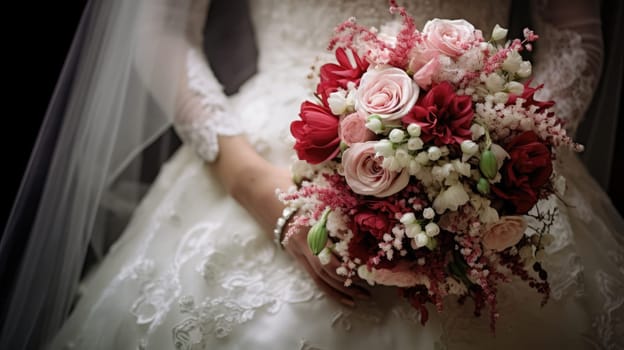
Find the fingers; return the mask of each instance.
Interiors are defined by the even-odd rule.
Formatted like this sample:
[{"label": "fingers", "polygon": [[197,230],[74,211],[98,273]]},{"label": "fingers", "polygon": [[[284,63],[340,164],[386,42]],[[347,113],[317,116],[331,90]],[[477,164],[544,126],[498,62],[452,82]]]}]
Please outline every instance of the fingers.
[{"label": "fingers", "polygon": [[329,285],[321,276],[317,274],[314,268],[309,263],[306,258],[302,256],[301,262],[304,267],[317,285],[327,296],[347,306],[352,307],[355,305],[354,298],[349,295],[343,293]]},{"label": "fingers", "polygon": [[355,298],[366,299],[370,296],[370,292],[360,284],[353,283],[349,286],[345,286],[345,277],[338,275],[336,271],[341,265],[339,258],[335,255],[332,256],[329,264],[322,265],[317,257],[312,257],[314,266],[319,266],[320,271],[317,273],[322,277],[326,277],[327,283],[343,293]]},{"label": "fingers", "polygon": [[316,283],[326,295],[348,306],[354,306],[354,299],[368,299],[371,293],[364,287],[359,279],[348,287],[344,285],[345,281],[345,277],[337,274],[336,270],[342,265],[338,255],[332,254],[329,263],[325,265],[321,264],[319,258],[311,252],[307,245],[307,241],[302,234],[300,238],[296,235],[289,242],[286,249],[307,271]]}]

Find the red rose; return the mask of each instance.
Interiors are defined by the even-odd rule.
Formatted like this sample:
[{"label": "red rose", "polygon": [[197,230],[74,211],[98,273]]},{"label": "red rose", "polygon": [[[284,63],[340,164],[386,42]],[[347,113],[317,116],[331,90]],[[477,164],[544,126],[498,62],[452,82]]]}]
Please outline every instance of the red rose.
[{"label": "red rose", "polygon": [[515,104],[517,98],[519,97],[525,100],[522,107],[528,108],[533,105],[538,107],[537,113],[540,113],[556,104],[554,101],[536,101],[534,98],[534,94],[544,86],[542,84],[534,88],[530,87],[529,85],[531,81],[527,81],[524,86],[524,90],[520,96],[514,94],[510,94],[508,100],[507,104],[511,105]]},{"label": "red rose", "polygon": [[388,217],[383,214],[367,211],[356,213],[350,226],[351,230],[354,234],[353,238],[349,242],[348,247],[349,255],[354,258],[358,258],[364,262],[377,256],[379,248],[379,243],[383,241],[383,234],[388,233],[391,227]]},{"label": "red rose", "polygon": [[371,234],[380,241],[385,233],[389,233],[391,228],[390,223],[387,216],[378,213],[370,212],[361,212],[356,214],[354,218],[354,222],[358,227],[358,232],[367,232]]},{"label": "red rose", "polygon": [[[379,243],[383,242],[383,235],[386,233],[391,233],[392,228],[399,222],[394,216],[400,209],[389,200],[363,200],[358,207],[356,212],[350,222],[350,228],[354,235],[348,245],[348,250],[351,257],[358,258],[364,262],[368,262],[369,260],[378,256],[379,249]],[[391,262],[383,260],[377,267],[392,267],[395,263],[395,259]]]},{"label": "red rose", "polygon": [[510,202],[504,207],[508,211],[515,214],[525,214],[534,206],[537,201],[540,190],[549,180],[553,170],[550,150],[538,137],[533,131],[527,131],[517,136],[509,143],[504,147],[511,157],[504,164],[501,170],[502,177],[502,181],[498,184],[492,187],[494,193],[499,197]]},{"label": "red rose", "polygon": [[419,100],[410,112],[402,118],[402,122],[406,125],[413,123],[418,124],[421,128],[422,132],[420,137],[425,142],[433,141],[437,146],[447,145],[454,143],[460,144],[463,141],[471,138],[471,133],[470,129],[473,119],[474,113],[470,96],[460,96],[456,95],[452,86],[447,82],[443,82],[430,89],[429,92]]},{"label": "red rose", "polygon": [[338,64],[330,63],[323,65],[320,70],[320,83],[318,84],[316,93],[321,97],[325,105],[327,106],[327,99],[331,93],[336,91],[340,88],[346,89],[349,82],[353,82],[357,85],[361,77],[367,69],[370,64],[366,61],[361,59],[356,53],[352,51],[355,64],[355,66],[352,65],[344,48],[337,48],[335,54]]},{"label": "red rose", "polygon": [[313,164],[319,164],[336,156],[339,151],[340,140],[338,132],[339,119],[326,107],[306,101],[301,105],[300,115],[301,120],[293,121],[290,127],[291,134],[295,137],[296,141],[294,148],[299,158]]}]

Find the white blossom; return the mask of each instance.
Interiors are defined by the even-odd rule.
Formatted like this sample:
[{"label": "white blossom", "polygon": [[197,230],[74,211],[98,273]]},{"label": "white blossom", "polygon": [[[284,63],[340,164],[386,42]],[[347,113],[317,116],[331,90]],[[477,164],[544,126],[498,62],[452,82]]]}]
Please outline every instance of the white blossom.
[{"label": "white blossom", "polygon": [[509,52],[506,58],[503,62],[502,64],[502,68],[506,71],[510,73],[515,73],[519,70],[521,65],[523,61],[521,56],[517,51],[513,50]]},{"label": "white blossom", "polygon": [[418,153],[416,157],[415,158],[416,161],[422,165],[426,165],[429,161],[429,159],[428,152],[424,151],[419,153]]},{"label": "white blossom", "polygon": [[508,100],[509,94],[505,92],[500,91],[493,94],[493,102],[497,103],[498,104],[503,104],[507,102]]},{"label": "white blossom", "polygon": [[383,130],[383,125],[379,116],[375,115],[372,115],[367,118],[367,121],[365,125],[368,129],[377,134],[381,133]]},{"label": "white blossom", "polygon": [[327,247],[325,247],[318,255],[318,257],[322,265],[326,265],[330,263],[332,255],[332,254],[329,248]]},{"label": "white blossom", "polygon": [[530,76],[532,72],[532,67],[530,61],[523,61],[520,65],[520,67],[518,71],[515,73],[521,78],[526,78]]},{"label": "white blossom", "polygon": [[372,271],[369,271],[367,266],[366,265],[362,265],[358,267],[357,272],[358,276],[362,279],[368,282],[368,284],[372,286],[375,285],[374,278]]},{"label": "white blossom", "polygon": [[398,162],[400,167],[403,168],[407,167],[410,163],[411,157],[408,152],[404,147],[401,147],[396,150],[395,154],[395,158],[396,158]]},{"label": "white blossom", "polygon": [[410,212],[402,215],[400,219],[400,222],[405,225],[412,224],[416,222],[416,218],[414,213]]},{"label": "white blossom", "polygon": [[344,114],[347,110],[348,106],[347,101],[347,92],[342,89],[331,93],[327,99],[331,112],[336,115],[340,115]]},{"label": "white blossom", "polygon": [[421,232],[414,237],[413,241],[416,247],[415,249],[417,249],[426,246],[429,241],[429,237],[424,233]]},{"label": "white blossom", "polygon": [[477,140],[482,137],[485,133],[485,129],[481,125],[475,124],[473,124],[470,129],[472,134],[472,141]]},{"label": "white blossom", "polygon": [[524,89],[524,85],[516,81],[511,81],[506,84],[505,88],[508,92],[516,95],[520,95],[522,94]]},{"label": "white blossom", "polygon": [[490,92],[498,92],[504,89],[505,80],[499,74],[495,73],[492,73],[486,77],[485,81],[484,81],[487,88]]},{"label": "white blossom", "polygon": [[470,198],[467,193],[462,184],[458,182],[442,191],[435,199],[433,203],[433,207],[438,214],[442,214],[448,209],[453,211],[457,211],[458,207],[468,202]]},{"label": "white blossom", "polygon": [[496,24],[492,32],[492,34],[491,36],[492,40],[497,41],[503,40],[506,38],[508,31],[508,30],[502,27],[498,24]]},{"label": "white blossom", "polygon": [[470,140],[466,140],[461,143],[461,148],[462,152],[466,155],[471,156],[475,154],[479,151],[479,145],[474,142]]},{"label": "white blossom", "polygon": [[393,143],[401,143],[403,140],[405,136],[405,133],[400,129],[394,129],[390,132],[389,137],[390,141]]},{"label": "white blossom", "polygon": [[415,238],[418,234],[422,233],[422,228],[419,223],[415,222],[417,223],[406,225],[406,236],[409,238]]},{"label": "white blossom", "polygon": [[436,236],[440,233],[440,229],[438,225],[432,221],[425,226],[425,231],[427,236],[432,237]]},{"label": "white blossom", "polygon": [[432,207],[428,207],[423,210],[423,217],[426,219],[430,220],[434,218],[435,216],[435,212]]},{"label": "white blossom", "polygon": [[435,146],[430,146],[427,152],[429,160],[430,160],[434,161],[439,159],[441,157],[442,153],[441,149],[439,147]]},{"label": "white blossom", "polygon": [[382,139],[377,142],[374,146],[375,152],[379,155],[383,156],[384,157],[389,157],[394,155],[394,149],[393,145],[390,141],[386,139]]},{"label": "white blossom", "polygon": [[410,136],[415,137],[419,137],[421,134],[421,126],[415,123],[410,123],[407,128],[407,131]]},{"label": "white blossom", "polygon": [[420,138],[416,136],[409,138],[407,144],[407,148],[412,151],[414,151],[422,149],[424,145],[424,143],[421,138]]},{"label": "white blossom", "polygon": [[421,170],[421,165],[415,159],[411,159],[409,162],[408,167],[408,171],[410,175],[414,175],[418,174]]}]

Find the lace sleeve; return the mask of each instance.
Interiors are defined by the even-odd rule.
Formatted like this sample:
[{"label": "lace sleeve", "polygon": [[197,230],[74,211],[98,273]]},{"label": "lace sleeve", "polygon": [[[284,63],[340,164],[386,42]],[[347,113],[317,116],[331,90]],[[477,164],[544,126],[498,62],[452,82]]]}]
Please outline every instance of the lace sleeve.
[{"label": "lace sleeve", "polygon": [[193,0],[190,9],[189,23],[187,31],[187,48],[184,73],[180,80],[180,88],[177,96],[174,127],[184,142],[194,148],[198,155],[205,160],[210,162],[215,160],[219,152],[217,139],[217,135],[234,135],[242,133],[234,115],[229,108],[228,101],[223,92],[223,88],[217,80],[209,67],[201,47],[203,25],[209,4],[208,0]]},{"label": "lace sleeve", "polygon": [[537,0],[532,4],[535,29],[540,36],[535,53],[535,75],[537,83],[545,83],[544,87],[539,93],[539,98],[547,100],[555,100],[558,116],[564,120],[569,133],[574,134],[582,118],[592,99],[601,71],[603,55],[603,49],[599,2],[588,0]]}]

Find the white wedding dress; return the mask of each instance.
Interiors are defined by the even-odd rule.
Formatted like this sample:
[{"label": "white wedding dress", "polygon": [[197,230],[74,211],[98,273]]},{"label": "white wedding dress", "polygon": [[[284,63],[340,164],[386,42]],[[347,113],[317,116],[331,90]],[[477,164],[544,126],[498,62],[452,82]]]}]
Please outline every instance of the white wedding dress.
[{"label": "white wedding dress", "polygon": [[[553,294],[547,306],[540,308],[540,295],[520,282],[501,287],[499,302],[500,315],[495,336],[490,330],[488,315],[474,318],[471,303],[461,306],[449,298],[442,314],[430,307],[430,321],[421,327],[418,313],[391,290],[375,290],[374,297],[352,309],[327,298],[287,254],[275,247],[252,219],[224,190],[201,157],[209,158],[215,154],[214,133],[234,133],[240,124],[259,153],[275,164],[286,166],[292,161],[292,142],[289,135],[289,122],[297,117],[300,103],[313,91],[314,81],[306,76],[329,54],[323,52],[335,25],[354,15],[363,24],[378,25],[390,19],[387,1],[327,0],[250,0],[259,50],[259,72],[235,95],[226,100],[197,48],[190,47],[187,62],[188,93],[199,111],[178,119],[176,127],[187,143],[165,166],[124,233],[103,262],[85,279],[77,307],[50,346],[54,348],[93,349],[526,349],[617,349],[624,339],[624,257],[623,246],[624,222],[574,154],[561,156],[562,172],[568,175],[567,205],[552,200],[541,205],[559,205],[561,214],[552,232],[557,238],[552,248],[548,268]],[[550,85],[549,95],[561,100],[562,113],[574,128],[591,98],[592,76],[582,78],[583,64],[592,54],[580,46],[578,35],[540,21],[542,41],[564,46],[567,55],[538,56],[536,74]],[[507,25],[510,2],[495,0],[474,2],[446,1],[442,4],[423,0],[410,2],[407,8],[421,27],[428,18],[465,18],[486,33],[496,24]],[[194,6],[192,42],[197,44],[206,4],[199,0]],[[238,115],[240,120],[230,124],[222,118]]]}]

